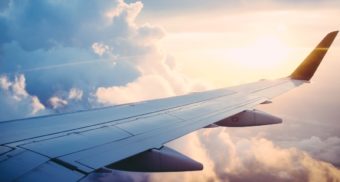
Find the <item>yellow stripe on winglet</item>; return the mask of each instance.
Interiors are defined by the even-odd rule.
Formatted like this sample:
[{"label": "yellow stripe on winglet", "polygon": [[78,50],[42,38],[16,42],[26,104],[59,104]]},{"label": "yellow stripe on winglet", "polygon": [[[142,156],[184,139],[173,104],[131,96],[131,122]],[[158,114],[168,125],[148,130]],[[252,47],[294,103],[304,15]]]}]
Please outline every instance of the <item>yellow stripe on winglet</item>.
[{"label": "yellow stripe on winglet", "polygon": [[328,50],[336,36],[338,32],[339,31],[334,31],[329,33],[323,38],[323,39],[316,47],[305,59],[295,70],[290,76],[291,79],[300,80],[304,80],[308,81],[312,78],[314,74]]}]

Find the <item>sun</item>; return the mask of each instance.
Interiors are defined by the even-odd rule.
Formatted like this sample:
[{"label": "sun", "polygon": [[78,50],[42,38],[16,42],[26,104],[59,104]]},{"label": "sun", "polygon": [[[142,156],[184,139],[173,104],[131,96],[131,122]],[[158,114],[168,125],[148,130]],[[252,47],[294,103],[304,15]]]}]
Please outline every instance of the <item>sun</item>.
[{"label": "sun", "polygon": [[273,34],[257,36],[254,40],[247,42],[241,47],[234,48],[228,49],[227,54],[232,60],[238,64],[243,67],[250,67],[255,69],[259,69],[274,68],[278,66],[284,62],[289,54],[289,48],[288,44],[283,41],[280,37]]}]

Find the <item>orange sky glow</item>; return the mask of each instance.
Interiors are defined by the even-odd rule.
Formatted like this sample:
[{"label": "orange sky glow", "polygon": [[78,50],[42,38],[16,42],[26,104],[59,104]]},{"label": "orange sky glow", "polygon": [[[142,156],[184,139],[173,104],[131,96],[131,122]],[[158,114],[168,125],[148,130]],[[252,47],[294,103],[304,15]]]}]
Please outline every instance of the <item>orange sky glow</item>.
[{"label": "orange sky glow", "polygon": [[[273,79],[289,75],[290,73],[316,45],[326,33],[340,29],[336,21],[340,15],[340,11],[334,8],[306,9],[300,11],[292,8],[285,10],[279,9],[259,11],[255,9],[242,9],[239,11],[232,11],[231,13],[218,11],[210,14],[206,13],[183,14],[172,17],[160,17],[156,18],[146,15],[141,17],[139,21],[147,21],[164,27],[167,33],[161,42],[162,47],[164,51],[173,56],[182,71],[193,78],[209,83],[214,87],[220,87],[258,80],[264,78]],[[339,48],[340,43],[335,41],[329,56],[340,58],[340,55],[335,53]],[[313,22],[318,22],[319,26]]]}]

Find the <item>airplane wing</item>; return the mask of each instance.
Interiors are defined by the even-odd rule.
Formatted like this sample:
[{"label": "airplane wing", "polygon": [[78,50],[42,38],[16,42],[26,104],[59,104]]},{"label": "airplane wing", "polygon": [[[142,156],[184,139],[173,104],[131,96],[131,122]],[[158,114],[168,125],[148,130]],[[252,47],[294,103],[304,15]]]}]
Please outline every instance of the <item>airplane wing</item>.
[{"label": "airplane wing", "polygon": [[76,181],[82,179],[91,173],[111,169],[146,172],[188,171],[193,170],[201,170],[203,165],[163,145],[168,142],[201,128],[221,126],[229,127],[240,126],[253,126],[279,123],[283,121],[279,118],[253,109],[258,105],[269,103],[271,99],[303,84],[309,82],[338,32],[338,31],[327,34],[324,38],[310,54],[290,76],[275,80],[264,80],[239,86],[166,98],[121,105],[92,110],[6,121],[0,123],[0,181]]}]

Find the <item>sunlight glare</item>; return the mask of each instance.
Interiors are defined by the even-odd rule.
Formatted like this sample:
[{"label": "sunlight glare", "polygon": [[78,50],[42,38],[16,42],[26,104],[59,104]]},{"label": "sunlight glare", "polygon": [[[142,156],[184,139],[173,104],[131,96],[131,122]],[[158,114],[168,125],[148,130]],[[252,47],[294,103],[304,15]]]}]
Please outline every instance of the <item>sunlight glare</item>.
[{"label": "sunlight glare", "polygon": [[253,41],[249,42],[249,44],[246,44],[242,47],[228,49],[228,54],[232,60],[245,67],[250,67],[255,69],[272,68],[277,67],[283,63],[289,54],[288,45],[277,36],[273,34],[271,35],[260,36]]}]

